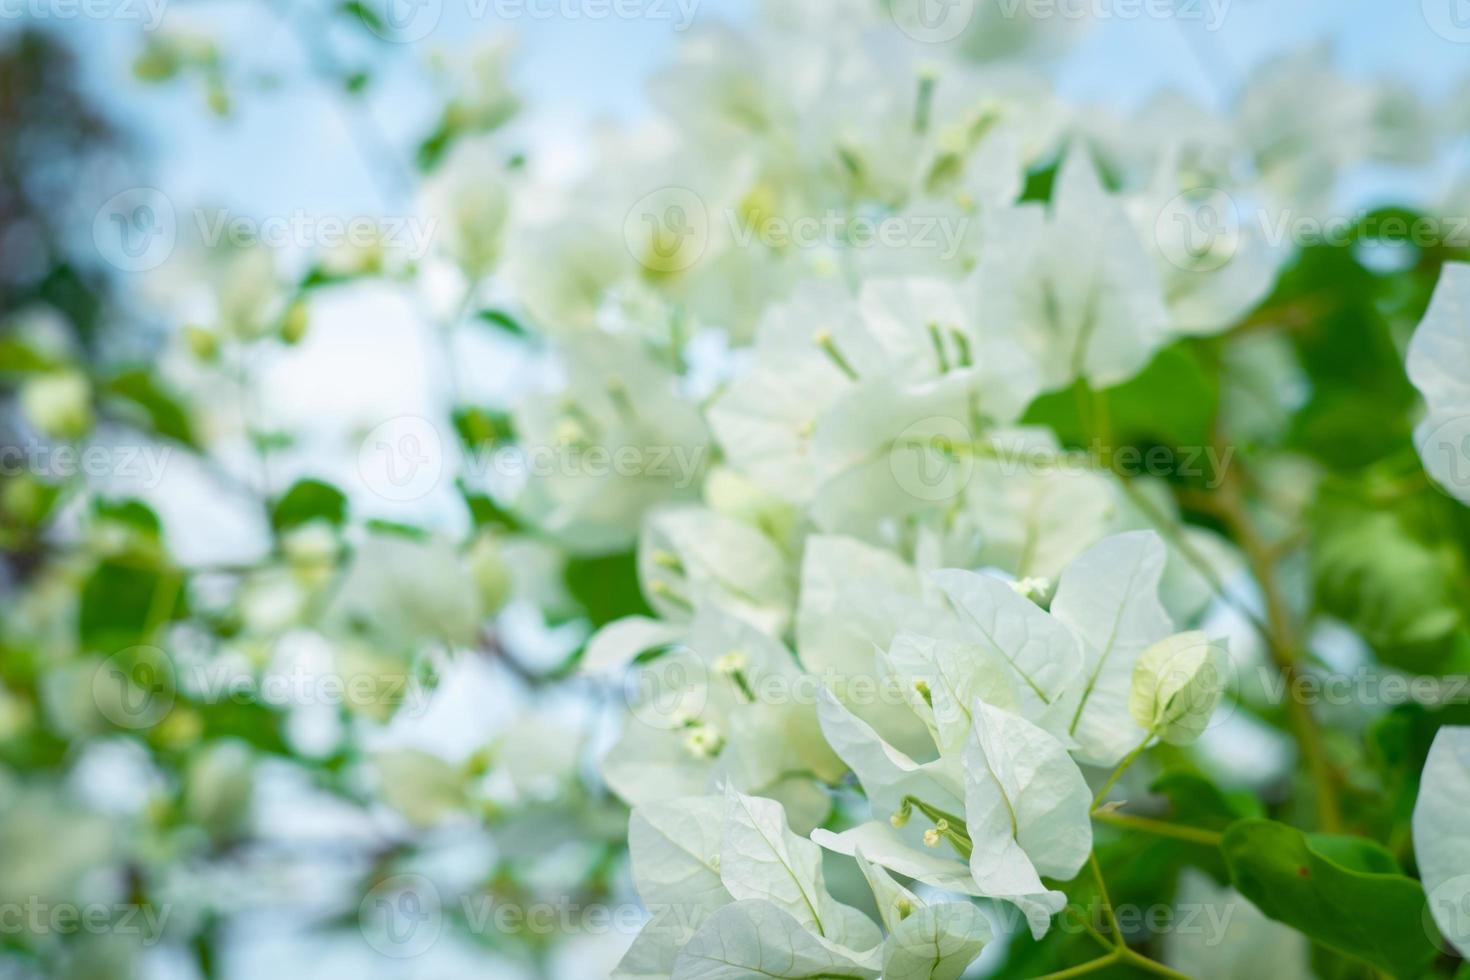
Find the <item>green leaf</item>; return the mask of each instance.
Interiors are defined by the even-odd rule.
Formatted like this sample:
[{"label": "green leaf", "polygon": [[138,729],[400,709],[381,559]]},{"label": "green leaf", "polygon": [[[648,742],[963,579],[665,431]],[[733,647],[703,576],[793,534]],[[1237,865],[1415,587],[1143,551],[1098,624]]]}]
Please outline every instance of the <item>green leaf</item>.
[{"label": "green leaf", "polygon": [[1318,608],[1347,622],[1374,648],[1385,663],[1418,672],[1440,673],[1454,654],[1454,634],[1465,625],[1462,601],[1458,595],[1456,553],[1417,535],[1400,514],[1377,503],[1360,487],[1332,482],[1324,487],[1312,517],[1316,545],[1311,555]]},{"label": "green leaf", "polygon": [[[1277,290],[1264,309],[1300,309],[1303,327],[1289,332],[1311,384],[1311,396],[1294,421],[1291,443],[1331,467],[1349,469],[1369,464],[1409,444],[1417,394],[1407,380],[1400,349],[1384,311],[1389,279],[1375,275],[1358,263],[1354,248],[1325,245],[1303,249],[1295,265],[1283,273]],[[1421,312],[1428,299],[1427,287],[1413,304]]]},{"label": "green leaf", "polygon": [[79,598],[77,626],[79,643],[84,649],[109,653],[147,642],[154,627],[175,619],[186,610],[177,573],[109,561],[98,565],[82,584]]},{"label": "green leaf", "polygon": [[1222,848],[1235,887],[1268,916],[1293,927],[1326,947],[1365,961],[1398,977],[1418,977],[1437,954],[1427,930],[1426,896],[1420,883],[1393,872],[1361,870],[1363,865],[1382,868],[1386,854],[1370,857],[1371,842],[1349,845],[1338,839],[1310,837],[1284,824],[1254,819],[1239,822],[1226,831]]},{"label": "green leaf", "polygon": [[160,519],[154,511],[144,502],[134,499],[111,501],[101,498],[94,500],[93,509],[94,515],[100,520],[124,524],[156,540],[161,538],[162,530]]},{"label": "green leaf", "polygon": [[451,420],[456,432],[464,445],[471,450],[513,439],[514,431],[510,416],[506,413],[479,407],[464,407],[454,411]]},{"label": "green leaf", "polygon": [[22,374],[48,371],[59,365],[55,360],[47,357],[15,338],[0,339],[0,374]]},{"label": "green leaf", "polygon": [[342,13],[358,18],[371,32],[382,38],[387,38],[389,34],[388,27],[375,11],[359,0],[346,0],[338,8]]},{"label": "green leaf", "polygon": [[1028,410],[1022,423],[1048,425],[1069,446],[1087,448],[1093,438],[1102,438],[1096,427],[1101,420],[1087,417],[1098,413],[1092,406],[1095,401],[1104,414],[1113,445],[1105,448],[1132,446],[1196,447],[1210,444],[1211,426],[1219,405],[1219,380],[1186,340],[1162,349],[1139,375],[1125,383],[1094,393],[1082,382],[1038,398]]},{"label": "green leaf", "polygon": [[169,393],[164,390],[153,376],[143,369],[133,369],[117,375],[103,385],[103,391],[122,403],[125,409],[139,415],[141,423],[159,435],[190,446],[198,445],[187,410]]},{"label": "green leaf", "polygon": [[497,528],[509,531],[523,530],[523,523],[519,518],[488,495],[471,491],[461,483],[460,489],[470,513],[476,529]]},{"label": "green leaf", "polygon": [[394,535],[418,542],[432,541],[432,535],[425,529],[403,523],[377,518],[366,520],[365,527],[369,530],[390,535]]},{"label": "green leaf", "polygon": [[1403,870],[1393,855],[1376,842],[1366,838],[1344,835],[1316,833],[1307,835],[1310,845],[1318,853],[1347,869],[1372,874],[1402,875]]},{"label": "green leaf", "polygon": [[312,521],[324,521],[339,528],[345,521],[347,513],[347,501],[345,495],[335,487],[317,480],[305,479],[297,482],[272,506],[271,523],[278,534]]},{"label": "green leaf", "polygon": [[1164,771],[1152,784],[1151,791],[1169,798],[1173,808],[1171,822],[1211,830],[1223,830],[1240,819],[1264,816],[1259,800],[1246,793],[1227,794],[1200,773],[1181,768]]},{"label": "green leaf", "polygon": [[600,627],[617,619],[632,615],[652,615],[652,611],[645,601],[639,587],[635,553],[628,552],[604,556],[575,558],[568,561],[565,570],[565,580],[568,590],[586,612],[594,627]]},{"label": "green leaf", "polygon": [[490,326],[515,337],[524,339],[532,336],[520,322],[508,313],[501,310],[488,309],[480,312],[476,315],[476,319]]}]

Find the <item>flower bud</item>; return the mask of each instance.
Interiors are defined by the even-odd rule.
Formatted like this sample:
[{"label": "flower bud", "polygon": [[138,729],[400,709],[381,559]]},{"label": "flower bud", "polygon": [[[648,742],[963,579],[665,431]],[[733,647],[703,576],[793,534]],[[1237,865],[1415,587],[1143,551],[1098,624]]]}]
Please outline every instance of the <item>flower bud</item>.
[{"label": "flower bud", "polygon": [[91,387],[86,377],[77,371],[64,371],[38,377],[26,383],[20,393],[21,406],[29,422],[41,433],[56,439],[76,439],[86,434],[92,427]]},{"label": "flower bud", "polygon": [[1203,633],[1196,631],[1172,636],[1146,649],[1140,656],[1135,666],[1130,697],[1130,712],[1137,723],[1166,743],[1181,745],[1194,741],[1206,728],[1224,687],[1226,656],[1223,646],[1213,642]]}]

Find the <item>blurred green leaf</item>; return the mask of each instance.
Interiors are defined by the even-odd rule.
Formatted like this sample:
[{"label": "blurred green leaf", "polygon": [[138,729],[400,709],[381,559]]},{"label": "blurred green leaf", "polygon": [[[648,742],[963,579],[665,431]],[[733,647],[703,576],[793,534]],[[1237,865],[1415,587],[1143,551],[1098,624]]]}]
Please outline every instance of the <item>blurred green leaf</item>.
[{"label": "blurred green leaf", "polygon": [[313,521],[323,521],[338,528],[346,522],[348,504],[345,495],[338,489],[322,481],[311,479],[303,479],[294,484],[273,506],[271,512],[272,525],[278,534]]},{"label": "blurred green leaf", "polygon": [[1425,892],[1418,881],[1393,872],[1363,870],[1364,865],[1380,869],[1393,864],[1393,859],[1370,841],[1348,844],[1337,838],[1311,837],[1292,827],[1270,820],[1239,821],[1226,832],[1222,847],[1235,887],[1265,914],[1296,929],[1329,948],[1357,958],[1399,977],[1419,977],[1438,954],[1428,932]]},{"label": "blurred green leaf", "polygon": [[197,442],[188,412],[172,395],[165,391],[150,373],[142,369],[133,369],[117,375],[104,383],[103,392],[109,395],[127,411],[135,415],[139,424],[164,437],[196,448]]},{"label": "blurred green leaf", "polygon": [[604,556],[575,558],[568,561],[565,570],[565,581],[569,592],[583,608],[595,628],[617,619],[632,615],[653,615],[641,592],[635,553],[630,552]]}]

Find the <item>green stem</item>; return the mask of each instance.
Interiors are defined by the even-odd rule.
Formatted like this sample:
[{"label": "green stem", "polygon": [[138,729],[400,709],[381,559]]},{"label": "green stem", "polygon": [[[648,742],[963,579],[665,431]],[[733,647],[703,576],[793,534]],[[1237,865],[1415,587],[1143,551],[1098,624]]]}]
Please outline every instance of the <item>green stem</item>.
[{"label": "green stem", "polygon": [[1065,909],[1088,934],[1098,942],[1105,950],[1114,950],[1114,943],[1097,930],[1082,913],[1069,904]]},{"label": "green stem", "polygon": [[1095,851],[1089,854],[1089,865],[1099,892],[1099,898],[1102,903],[1108,920],[1108,924],[1113,934],[1113,943],[1120,950],[1125,949],[1125,943],[1120,925],[1116,917]]},{"label": "green stem", "polygon": [[1137,759],[1147,747],[1154,734],[1150,732],[1144,737],[1143,741],[1125,756],[1118,766],[1108,778],[1095,797],[1092,806],[1094,810],[1102,804],[1108,793],[1126,771]]},{"label": "green stem", "polygon": [[1121,952],[1121,957],[1124,961],[1141,969],[1172,980],[1193,980],[1186,974],[1181,973],[1125,947]]},{"label": "green stem", "polygon": [[1223,840],[1223,835],[1219,833],[1107,810],[1099,810],[1092,814],[1094,820],[1118,827],[1186,841],[1212,847],[1219,847]]},{"label": "green stem", "polygon": [[1063,980],[1092,973],[1110,966],[1123,958],[1123,950],[1114,948],[1110,953],[1081,965],[1040,977],[1038,980]]}]

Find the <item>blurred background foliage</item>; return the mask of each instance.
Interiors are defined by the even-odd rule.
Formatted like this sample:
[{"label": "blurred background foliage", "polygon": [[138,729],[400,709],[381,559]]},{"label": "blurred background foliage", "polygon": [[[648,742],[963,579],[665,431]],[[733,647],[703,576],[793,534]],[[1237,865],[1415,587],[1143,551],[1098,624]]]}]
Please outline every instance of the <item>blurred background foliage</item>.
[{"label": "blurred background foliage", "polygon": [[[364,949],[359,900],[392,876],[443,865],[466,892],[501,902],[627,903],[626,810],[599,785],[593,761],[616,694],[571,677],[593,628],[647,609],[630,550],[568,555],[489,488],[459,483],[461,537],[357,512],[352,497],[325,475],[272,482],[273,461],[294,451],[293,434],[245,425],[227,460],[217,450],[218,412],[249,414],[250,365],[288,352],[308,332],[317,299],[363,280],[410,278],[374,253],[326,256],[293,270],[257,266],[251,248],[228,260],[225,288],[244,292],[240,308],[166,336],[95,251],[76,188],[143,184],[146,166],[127,129],[86,93],[64,36],[27,27],[0,38],[0,441],[165,447],[251,511],[265,541],[249,561],[196,564],[180,558],[154,505],[91,480],[9,472],[0,477],[0,901],[89,902],[170,912],[157,945],[123,928],[82,935],[8,930],[0,935],[0,975],[17,977],[250,976],[312,948],[337,971],[393,970]],[[1418,218],[1407,206],[1373,213],[1353,242],[1302,247],[1258,310],[1225,335],[1176,341],[1133,381],[1101,391],[1078,386],[1037,400],[1026,421],[1051,427],[1065,445],[1172,449],[1231,444],[1239,455],[1227,474],[1172,478],[1168,488],[1187,524],[1219,531],[1240,547],[1265,592],[1285,598],[1260,613],[1281,644],[1310,652],[1302,671],[1349,670],[1357,657],[1416,676],[1470,673],[1470,512],[1430,483],[1409,438],[1421,410],[1401,355],[1446,262],[1470,260],[1464,246],[1375,242],[1385,217]],[[1252,816],[1358,835],[1363,849],[1335,866],[1349,892],[1368,868],[1413,872],[1408,822],[1427,748],[1439,725],[1470,724],[1470,706],[1322,707],[1313,726],[1331,783],[1329,813],[1307,767],[1279,769],[1249,790],[1222,786],[1188,752],[1156,749],[1151,789],[1174,822],[1215,833]],[[464,907],[449,910],[454,975],[590,977],[628,937],[497,932],[454,921]],[[1146,906],[1241,881],[1216,848],[1119,834],[1102,842],[1101,861],[1115,901]],[[140,82],[188,90],[222,118],[284,79],[234,71],[229,44],[154,34],[136,52]],[[370,160],[387,197],[438,170],[460,141],[505,127],[520,103],[492,79],[449,96],[413,143],[412,166]],[[349,3],[322,13],[323,38],[356,31],[347,59],[312,41],[311,77],[342,100],[349,120],[377,82],[368,9]],[[990,967],[1004,976],[1038,976],[1087,959],[1087,935],[1057,930],[1041,942],[1016,937]],[[453,406],[454,431],[468,453],[515,438],[509,406],[469,397]],[[366,691],[305,706],[265,694],[258,681],[273,670],[317,684],[335,669],[372,682]],[[468,734],[446,753],[387,739],[403,707]],[[1306,924],[1319,977],[1365,976],[1332,927]],[[1382,963],[1465,977],[1467,968],[1414,932]],[[488,303],[473,319],[498,350],[539,342],[515,310]],[[159,366],[179,349],[208,368],[201,391],[183,391]],[[1241,690],[1238,706],[1275,732],[1293,728],[1288,708]],[[1046,200],[1054,165],[1032,173],[1029,194]],[[1364,914],[1390,916],[1391,895],[1365,896]],[[253,678],[230,698],[199,681]],[[1086,906],[1090,878],[1060,886]],[[323,946],[280,943],[286,926]],[[382,133],[358,132],[370,158]],[[504,162],[513,175],[526,161],[509,151]],[[1139,975],[1123,965],[1098,976]]]}]

